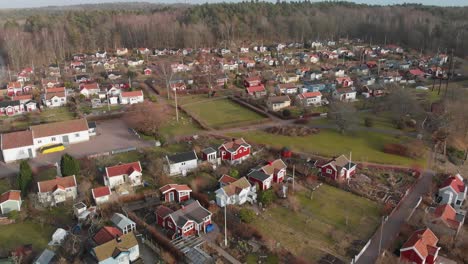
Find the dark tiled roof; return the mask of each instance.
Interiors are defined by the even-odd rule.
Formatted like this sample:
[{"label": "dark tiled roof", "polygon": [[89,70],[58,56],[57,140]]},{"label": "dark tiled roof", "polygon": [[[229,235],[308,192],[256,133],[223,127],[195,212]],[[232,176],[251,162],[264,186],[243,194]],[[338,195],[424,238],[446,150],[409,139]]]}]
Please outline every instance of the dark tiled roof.
[{"label": "dark tiled roof", "polygon": [[192,160],[197,159],[197,156],[195,152],[194,151],[190,151],[188,152],[178,153],[167,157],[170,163],[179,163]]}]

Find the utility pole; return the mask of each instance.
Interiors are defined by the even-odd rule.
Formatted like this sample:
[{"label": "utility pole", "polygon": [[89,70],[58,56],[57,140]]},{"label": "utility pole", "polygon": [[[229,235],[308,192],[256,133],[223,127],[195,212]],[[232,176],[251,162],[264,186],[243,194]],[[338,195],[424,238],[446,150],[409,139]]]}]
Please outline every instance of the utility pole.
[{"label": "utility pole", "polygon": [[384,217],[383,215],[381,220],[380,235],[379,245],[379,249],[378,253],[380,257],[381,251],[382,240],[383,232]]},{"label": "utility pole", "polygon": [[294,193],[295,185],[295,163],[293,166],[293,173],[292,178],[293,176],[292,189]]},{"label": "utility pole", "polygon": [[227,246],[227,219],[226,217],[227,213],[226,209],[227,211],[227,201],[225,201],[224,212],[224,217],[225,222],[224,224],[225,238],[224,242],[226,248]]},{"label": "utility pole", "polygon": [[175,97],[175,101],[176,115],[176,119],[178,123],[179,121],[178,107],[177,98],[177,89],[174,90]]}]

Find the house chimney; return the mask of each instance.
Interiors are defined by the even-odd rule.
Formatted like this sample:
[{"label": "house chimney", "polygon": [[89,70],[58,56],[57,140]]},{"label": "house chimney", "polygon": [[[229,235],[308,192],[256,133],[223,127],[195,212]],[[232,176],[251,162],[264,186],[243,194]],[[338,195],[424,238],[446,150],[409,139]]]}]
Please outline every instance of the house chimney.
[{"label": "house chimney", "polygon": [[116,239],[117,243],[123,242],[122,241],[122,239],[118,236],[116,236]]}]

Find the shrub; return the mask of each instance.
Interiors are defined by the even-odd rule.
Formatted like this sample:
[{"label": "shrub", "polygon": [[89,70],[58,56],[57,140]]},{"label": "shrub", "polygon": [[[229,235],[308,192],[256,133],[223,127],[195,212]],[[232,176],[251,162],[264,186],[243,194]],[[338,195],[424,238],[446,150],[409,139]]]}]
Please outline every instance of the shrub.
[{"label": "shrub", "polygon": [[239,178],[239,171],[235,169],[231,169],[229,173],[231,177],[235,178]]},{"label": "shrub", "polygon": [[288,109],[284,109],[282,112],[283,117],[286,117],[287,118],[291,116],[291,111]]},{"label": "shrub", "polygon": [[374,123],[374,122],[373,118],[369,117],[366,117],[364,120],[364,125],[367,127],[373,127]]},{"label": "shrub", "polygon": [[20,189],[23,196],[25,196],[33,179],[32,174],[32,170],[29,164],[26,160],[22,160],[20,164],[20,169],[17,181],[18,181],[18,186]]},{"label": "shrub", "polygon": [[273,190],[264,190],[259,193],[259,202],[260,202],[264,205],[268,205],[272,203],[275,199],[275,196]]},{"label": "shrub", "polygon": [[250,223],[254,220],[255,216],[255,212],[253,210],[246,208],[242,208],[239,212],[239,216],[242,221],[246,223]]},{"label": "shrub", "polygon": [[80,170],[80,166],[79,161],[75,159],[75,158],[68,154],[66,154],[62,156],[61,161],[61,170],[62,176],[69,176],[78,174],[78,173]]}]

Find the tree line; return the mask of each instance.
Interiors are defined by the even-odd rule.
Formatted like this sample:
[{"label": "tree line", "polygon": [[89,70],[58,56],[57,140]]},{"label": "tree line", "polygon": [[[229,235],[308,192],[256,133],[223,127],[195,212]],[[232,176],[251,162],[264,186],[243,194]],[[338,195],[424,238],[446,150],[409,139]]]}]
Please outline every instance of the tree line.
[{"label": "tree line", "polygon": [[0,53],[14,69],[33,64],[37,65],[55,63],[64,59],[76,52],[89,52],[120,47],[135,48],[142,47],[155,48],[212,47],[219,46],[238,47],[244,43],[267,44],[277,42],[306,42],[318,40],[336,40],[343,37],[358,38],[372,44],[395,44],[425,52],[449,51],[453,49],[458,56],[466,56],[468,52],[468,7],[442,7],[415,5],[373,6],[341,2],[330,2],[312,3],[308,1],[300,2],[282,2],[274,3],[251,1],[252,2],[207,4],[198,5],[156,6],[152,8],[104,9],[106,8],[73,9],[57,12],[47,12],[43,9],[25,17],[9,16],[0,29]]}]

